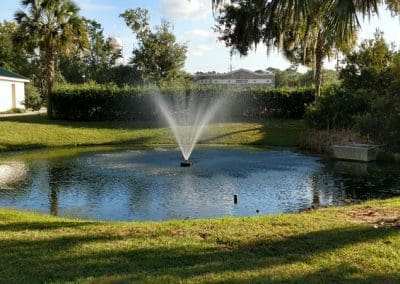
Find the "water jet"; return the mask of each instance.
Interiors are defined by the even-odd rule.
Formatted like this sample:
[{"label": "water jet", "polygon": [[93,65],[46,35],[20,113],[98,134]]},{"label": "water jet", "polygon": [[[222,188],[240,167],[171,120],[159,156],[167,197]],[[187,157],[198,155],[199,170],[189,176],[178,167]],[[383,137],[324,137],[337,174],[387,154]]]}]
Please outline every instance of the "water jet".
[{"label": "water jet", "polygon": [[206,99],[197,97],[195,94],[186,95],[185,93],[180,95],[176,95],[172,100],[168,100],[167,98],[160,95],[156,95],[153,97],[155,103],[158,107],[164,119],[168,124],[175,137],[177,143],[184,159],[181,163],[181,167],[189,167],[192,165],[189,161],[191,154],[199,140],[205,129],[212,120],[216,114],[221,109],[223,102],[222,97],[218,98],[210,98]]}]

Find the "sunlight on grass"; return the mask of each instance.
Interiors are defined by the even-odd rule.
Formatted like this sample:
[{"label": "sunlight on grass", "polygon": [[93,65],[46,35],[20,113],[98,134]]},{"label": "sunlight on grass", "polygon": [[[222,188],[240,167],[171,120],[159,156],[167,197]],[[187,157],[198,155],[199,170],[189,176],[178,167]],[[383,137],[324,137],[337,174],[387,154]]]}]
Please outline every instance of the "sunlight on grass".
[{"label": "sunlight on grass", "polygon": [[[126,144],[131,144],[147,146],[156,145],[177,145],[169,128],[160,126],[150,122],[123,122],[119,121],[101,122],[76,122],[48,120],[43,116],[33,115],[32,116],[5,118],[0,118],[0,151],[4,151],[50,147],[91,145]],[[221,123],[210,125],[199,143],[206,144],[239,145],[278,146],[295,146],[299,144],[299,136],[307,129],[303,121],[287,120],[262,120],[264,121],[241,123]]]}]

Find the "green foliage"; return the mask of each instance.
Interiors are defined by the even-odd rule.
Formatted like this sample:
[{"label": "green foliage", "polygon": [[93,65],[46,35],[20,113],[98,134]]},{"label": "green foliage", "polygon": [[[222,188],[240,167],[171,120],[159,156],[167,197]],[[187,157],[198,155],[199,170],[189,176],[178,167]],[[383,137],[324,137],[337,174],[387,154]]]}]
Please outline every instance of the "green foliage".
[{"label": "green foliage", "polygon": [[76,50],[76,53],[72,56],[61,56],[59,64],[59,69],[64,78],[71,83],[80,83],[92,80],[101,83],[111,82],[112,69],[115,64],[117,59],[121,57],[121,50],[115,46],[113,46],[112,40],[104,38],[102,25],[93,20],[84,19],[87,31],[88,41],[88,48]]},{"label": "green foliage", "polygon": [[306,111],[306,119],[313,126],[320,129],[337,129],[353,127],[366,137],[375,142],[387,144],[392,148],[400,149],[400,54],[388,45],[383,38],[382,33],[376,32],[375,39],[364,41],[360,46],[359,50],[348,55],[345,61],[347,65],[339,72],[343,84],[339,87],[329,88],[317,102]]},{"label": "green foliage", "polygon": [[369,105],[369,111],[366,113],[357,114],[357,127],[361,133],[378,143],[386,143],[399,150],[400,146],[400,53],[393,48],[389,46],[385,41],[382,33],[377,32],[374,39],[365,41],[362,43],[359,50],[349,55],[347,59],[348,63],[341,73],[343,81],[343,85],[347,88],[349,93],[363,94]]},{"label": "green foliage", "polygon": [[356,119],[357,123],[357,127],[363,135],[369,137],[376,142],[387,144],[396,149],[400,149],[400,95],[398,92],[395,97],[391,96],[384,96],[375,98],[372,104],[371,111],[363,115],[358,116]]},{"label": "green foliage", "polygon": [[25,99],[24,104],[26,108],[29,108],[35,111],[40,110],[40,109],[43,105],[43,100],[40,93],[37,88],[32,85],[32,84],[29,83],[25,85]]},{"label": "green foliage", "polygon": [[17,24],[11,22],[5,21],[2,23],[0,23],[0,66],[8,70],[21,74],[25,76],[29,76],[32,72],[34,68],[33,63],[28,60],[30,57],[22,48],[13,44],[13,37],[17,29]]},{"label": "green foliage", "polygon": [[[296,65],[285,70],[281,70],[274,68],[269,68],[266,70],[275,74],[275,86],[279,88],[291,88],[312,87],[314,83],[313,71],[311,70],[305,73],[301,73],[297,71]],[[322,81],[325,86],[329,86],[335,84],[340,84],[339,76],[339,72],[332,70],[323,70],[322,75]]]},{"label": "green foliage", "polygon": [[[284,1],[280,0],[260,1],[234,0],[220,10],[217,29],[221,33],[220,37],[232,51],[237,51],[244,56],[258,44],[266,44],[269,49],[278,47],[289,60],[294,63],[312,67],[315,72],[313,73],[316,95],[319,96],[321,87],[323,60],[337,51],[346,52],[355,45],[358,25],[357,12],[368,13],[376,8],[371,4],[372,0],[362,6],[367,10],[362,9],[359,4],[351,1],[345,5],[340,1],[329,0],[325,1]],[[221,1],[214,1],[217,5],[222,5]]]},{"label": "green foliage", "polygon": [[321,97],[316,102],[308,107],[305,114],[306,121],[312,126],[319,129],[337,129],[350,128],[355,124],[354,117],[356,114],[365,113],[368,108],[368,106],[364,98],[347,92],[342,86],[331,86],[322,90]]},{"label": "green foliage", "polygon": [[177,80],[183,76],[182,70],[186,59],[187,46],[176,42],[176,38],[172,31],[172,25],[168,22],[164,21],[152,31],[149,26],[149,22],[148,11],[144,9],[139,8],[135,9],[130,9],[119,15],[124,19],[126,23],[132,30],[138,41],[138,47],[134,47],[132,63],[140,70],[143,80],[147,83],[156,84],[160,86],[166,83]]},{"label": "green foliage", "polygon": [[133,86],[142,85],[143,81],[142,78],[141,73],[138,69],[137,66],[131,65],[116,65],[118,66],[114,66],[107,71],[107,73],[103,74],[104,78],[99,81],[107,84],[108,83],[113,83],[121,87],[126,86],[124,85]]},{"label": "green foliage", "polygon": [[395,53],[393,49],[391,49],[385,41],[381,32],[377,32],[374,39],[366,40],[362,42],[358,50],[348,55],[345,60],[346,66],[340,71],[340,77],[343,82],[343,86],[351,92],[359,90],[367,90],[372,93],[371,99],[378,95],[384,94],[390,85],[392,80],[392,61]]},{"label": "green foliage", "polygon": [[45,89],[48,96],[47,101],[47,112],[49,117],[53,117],[53,104],[51,94],[56,78],[57,72],[57,61],[60,55],[70,56],[75,53],[77,49],[81,49],[87,46],[87,39],[86,28],[82,19],[78,14],[80,10],[72,0],[54,0],[50,1],[34,0],[24,0],[22,3],[24,9],[18,10],[15,14],[15,19],[18,24],[18,28],[14,35],[13,40],[15,45],[22,47],[28,52],[39,56],[40,60],[42,75],[45,79]]},{"label": "green foliage", "polygon": [[242,118],[253,117],[301,118],[305,110],[305,106],[314,100],[313,89],[300,89],[296,90],[282,89],[264,89],[260,88],[248,89],[234,89],[226,90],[221,87],[200,87],[187,89],[183,86],[167,87],[160,89],[146,88],[118,87],[114,85],[105,85],[88,84],[84,85],[67,85],[58,87],[54,92],[54,106],[56,117],[66,119],[89,120],[132,119],[154,119],[159,111],[152,100],[151,94],[160,93],[168,100],[174,100],[177,96],[188,95],[196,96],[203,100],[210,100],[223,96],[226,100],[225,109],[229,110],[230,117]]}]

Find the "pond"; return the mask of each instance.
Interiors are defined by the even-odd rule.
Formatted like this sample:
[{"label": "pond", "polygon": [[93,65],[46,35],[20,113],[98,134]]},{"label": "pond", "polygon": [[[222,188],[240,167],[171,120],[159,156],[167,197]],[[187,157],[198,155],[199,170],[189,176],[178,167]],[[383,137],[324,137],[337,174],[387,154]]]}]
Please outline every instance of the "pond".
[{"label": "pond", "polygon": [[[36,152],[32,155],[9,155],[0,159],[0,207],[39,211],[54,215],[96,220],[162,220],[208,218],[226,216],[244,216],[290,212],[297,212],[314,207],[329,206],[337,206],[354,203],[373,198],[383,198],[400,195],[400,166],[374,163],[331,162],[287,150],[262,150],[242,148],[198,148],[193,154],[191,160],[193,164],[189,169],[180,167],[181,155],[178,149],[126,150],[109,150],[84,152],[67,155],[57,155],[46,152]],[[238,195],[238,203],[234,203],[234,195]]]}]

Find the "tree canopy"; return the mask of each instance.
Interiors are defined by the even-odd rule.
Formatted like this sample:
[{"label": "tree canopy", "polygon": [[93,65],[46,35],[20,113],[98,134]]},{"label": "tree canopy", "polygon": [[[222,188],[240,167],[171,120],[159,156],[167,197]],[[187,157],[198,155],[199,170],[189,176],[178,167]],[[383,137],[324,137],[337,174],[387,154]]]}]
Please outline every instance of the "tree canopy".
[{"label": "tree canopy", "polygon": [[41,60],[42,64],[42,69],[46,79],[48,99],[47,104],[48,116],[52,118],[52,102],[51,93],[55,79],[56,73],[56,58],[58,54],[70,55],[79,48],[84,48],[87,44],[86,29],[83,21],[79,14],[79,8],[70,0],[54,0],[50,1],[44,0],[22,0],[22,4],[25,10],[18,10],[15,14],[15,19],[18,24],[18,29],[14,36],[14,43],[24,47],[29,53],[37,53]]},{"label": "tree canopy", "polygon": [[88,41],[87,48],[77,50],[72,56],[62,56],[59,65],[60,71],[65,79],[69,82],[79,83],[84,81],[109,82],[109,74],[116,63],[117,59],[122,57],[121,50],[119,47],[114,46],[111,38],[105,38],[101,24],[94,20],[84,18],[87,31]]},{"label": "tree canopy", "polygon": [[147,83],[154,83],[159,85],[168,82],[182,78],[184,74],[182,70],[186,59],[187,45],[176,42],[176,38],[172,31],[172,26],[168,21],[163,21],[160,26],[157,26],[152,30],[149,25],[148,11],[144,9],[139,8],[137,9],[131,9],[126,11],[120,15],[125,21],[127,26],[131,28],[137,39],[137,46],[134,46],[132,62],[142,74],[143,80]]},{"label": "tree canopy", "polygon": [[314,74],[317,96],[320,92],[323,58],[332,54],[333,49],[347,51],[353,47],[360,22],[358,13],[368,15],[378,11],[379,0],[353,1],[335,0],[312,1],[308,0],[259,0],[255,1],[243,0],[236,0],[228,1],[231,5],[223,5],[227,1],[213,0],[214,9],[218,11],[218,25],[217,30],[221,33],[221,38],[227,45],[245,56],[249,50],[260,44],[264,44],[270,49],[276,48],[284,50],[287,57],[294,62],[301,62],[306,65],[312,64],[315,72]]}]

